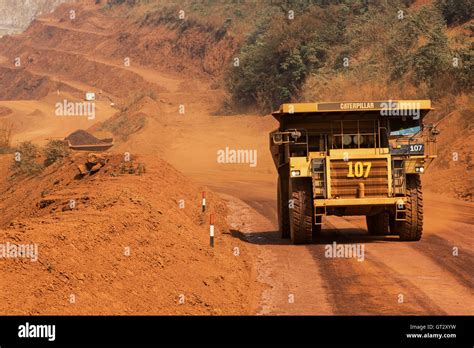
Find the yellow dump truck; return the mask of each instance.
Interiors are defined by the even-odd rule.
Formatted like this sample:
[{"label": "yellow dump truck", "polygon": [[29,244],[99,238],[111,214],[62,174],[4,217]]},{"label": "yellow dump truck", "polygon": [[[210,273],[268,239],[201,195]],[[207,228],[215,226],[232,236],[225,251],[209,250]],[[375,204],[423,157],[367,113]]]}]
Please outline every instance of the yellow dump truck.
[{"label": "yellow dump truck", "polygon": [[436,155],[436,136],[438,132],[434,125],[423,125],[423,119],[432,108],[430,100],[386,100],[382,101],[305,103],[283,104],[273,115],[279,123],[279,128],[270,133],[270,148],[278,174],[278,212],[279,228],[283,238],[290,238],[294,244],[310,243],[315,235],[320,231],[327,215],[347,216],[352,215],[365,215],[369,234],[376,235],[396,234],[404,241],[416,241],[421,238],[423,225],[423,205],[420,175],[424,173]]}]

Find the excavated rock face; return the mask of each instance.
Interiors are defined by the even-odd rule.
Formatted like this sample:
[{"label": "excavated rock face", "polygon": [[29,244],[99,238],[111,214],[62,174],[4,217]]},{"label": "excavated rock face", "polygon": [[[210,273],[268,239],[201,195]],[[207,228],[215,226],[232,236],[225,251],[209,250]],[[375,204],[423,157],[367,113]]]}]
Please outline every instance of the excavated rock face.
[{"label": "excavated rock face", "polygon": [[63,3],[70,2],[76,2],[73,0],[0,0],[0,37],[7,34],[12,34],[21,32],[26,29],[33,19],[42,14],[48,13],[54,10],[58,6]]}]

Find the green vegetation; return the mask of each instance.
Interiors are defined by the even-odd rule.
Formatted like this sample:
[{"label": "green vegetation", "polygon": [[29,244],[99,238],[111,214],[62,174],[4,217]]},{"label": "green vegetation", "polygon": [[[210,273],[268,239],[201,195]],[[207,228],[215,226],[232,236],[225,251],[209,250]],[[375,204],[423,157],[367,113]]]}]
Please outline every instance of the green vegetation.
[{"label": "green vegetation", "polygon": [[11,167],[13,177],[22,176],[20,175],[32,176],[41,172],[43,166],[37,161],[41,153],[40,148],[36,145],[28,141],[19,144],[15,150],[14,158]]},{"label": "green vegetation", "polygon": [[43,152],[45,158],[44,163],[45,166],[48,166],[69,156],[70,154],[69,148],[63,140],[50,140],[46,145]]},{"label": "green vegetation", "polygon": [[[227,86],[235,105],[256,105],[265,112],[275,109],[283,102],[302,100],[302,91],[308,88],[307,82],[319,78],[329,85],[342,74],[344,79],[358,83],[362,80],[371,81],[377,80],[381,84],[393,86],[401,81],[419,88],[417,97],[435,97],[443,93],[458,93],[472,86],[472,48],[451,49],[446,34],[444,18],[437,6],[425,7],[415,12],[406,6],[411,1],[364,2],[337,1],[338,5],[329,5],[328,1],[305,2],[304,10],[299,12],[295,9],[294,20],[287,19],[289,5],[279,13],[271,12],[270,19],[266,19],[267,27],[258,26],[245,42],[238,54],[240,65],[229,69],[226,75]],[[398,91],[391,86],[391,93],[403,94],[408,90]],[[307,94],[318,97],[318,90]]]},{"label": "green vegetation", "polygon": [[[33,176],[39,173],[46,167],[69,156],[70,154],[68,147],[62,140],[50,140],[43,149],[29,141],[21,142],[16,148],[12,149],[13,155],[13,159],[10,168],[12,172],[11,178],[15,178],[21,176]],[[44,159],[43,164],[41,163],[41,159]]]},{"label": "green vegetation", "polygon": [[[231,95],[224,109],[256,107],[263,112],[274,110],[283,102],[324,99],[353,98],[436,98],[442,95],[466,93],[472,89],[473,73],[472,24],[474,1],[436,0],[423,6],[412,6],[415,0],[297,0],[277,1],[265,0],[254,2],[236,0],[222,1],[185,0],[178,2],[137,1],[128,4],[139,4],[131,14],[139,26],[154,26],[163,25],[183,35],[187,30],[198,27],[203,32],[213,33],[216,42],[227,36],[231,36],[236,48],[223,71],[224,84]],[[465,29],[457,33],[449,33],[449,28],[464,23]],[[203,49],[195,52],[193,59],[203,59]],[[178,19],[178,12],[183,10],[186,20]]]},{"label": "green vegetation", "polygon": [[462,23],[469,20],[473,18],[474,12],[474,0],[436,0],[435,4],[442,14],[446,21],[448,25]]},{"label": "green vegetation", "polygon": [[[263,109],[269,110],[274,108],[282,101],[289,100],[298,93],[303,83],[310,72],[320,67],[326,62],[329,48],[333,39],[331,35],[325,36],[323,32],[306,30],[308,21],[317,22],[319,14],[315,11],[311,10],[290,24],[283,21],[276,22],[268,27],[264,27],[276,16],[285,16],[281,11],[269,11],[261,20],[255,31],[251,34],[237,56],[239,65],[235,64],[227,71],[227,86],[232,95],[234,103],[244,105],[256,103]],[[334,16],[332,21],[327,21],[327,33],[341,30],[342,23]]]}]

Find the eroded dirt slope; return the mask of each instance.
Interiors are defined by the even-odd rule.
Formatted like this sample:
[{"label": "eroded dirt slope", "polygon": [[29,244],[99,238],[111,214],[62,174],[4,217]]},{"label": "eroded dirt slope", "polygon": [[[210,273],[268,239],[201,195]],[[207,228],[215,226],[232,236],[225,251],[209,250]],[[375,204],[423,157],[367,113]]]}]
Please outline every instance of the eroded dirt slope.
[{"label": "eroded dirt slope", "polygon": [[[97,174],[78,179],[76,165],[85,161],[85,155],[76,155],[62,164],[54,164],[38,177],[2,185],[0,240],[4,243],[23,244],[37,243],[39,255],[37,263],[27,259],[3,259],[0,264],[2,314],[249,314],[250,266],[245,257],[234,256],[234,248],[238,248],[244,256],[247,250],[238,239],[231,237],[224,221],[226,207],[216,195],[208,192],[208,209],[216,214],[216,248],[209,248],[209,215],[201,212],[201,188],[195,185],[169,165],[155,157],[139,157],[138,161],[146,163],[146,173],[140,176],[120,173],[121,155],[108,154],[109,161]],[[75,201],[74,209],[69,208],[71,199]],[[75,303],[71,303],[71,295],[75,295]]]}]

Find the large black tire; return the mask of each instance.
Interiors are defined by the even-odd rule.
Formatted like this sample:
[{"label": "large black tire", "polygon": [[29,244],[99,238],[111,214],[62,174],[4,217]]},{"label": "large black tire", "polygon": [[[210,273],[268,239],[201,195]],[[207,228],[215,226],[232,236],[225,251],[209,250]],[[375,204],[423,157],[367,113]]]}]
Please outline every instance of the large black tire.
[{"label": "large black tire", "polygon": [[290,239],[290,228],[289,195],[288,193],[289,189],[288,176],[282,175],[278,175],[277,192],[278,218],[278,224],[280,233],[282,238]]},{"label": "large black tire", "polygon": [[370,216],[366,216],[366,219],[368,231],[369,235],[388,235],[389,233],[389,213],[387,212],[381,212],[381,213],[374,215]]},{"label": "large black tire", "polygon": [[[322,220],[322,217],[320,216],[313,218],[312,233],[312,235],[313,239],[319,236],[321,232],[322,228],[322,225],[320,224]],[[320,223],[319,224],[315,224],[316,221]]]},{"label": "large black tire", "polygon": [[395,216],[394,214],[390,214],[389,221],[390,234],[394,235],[398,235],[398,233],[396,231],[396,223]]},{"label": "large black tire", "polygon": [[417,241],[421,239],[423,226],[423,204],[421,180],[419,175],[407,175],[406,184],[406,189],[407,201],[405,206],[406,212],[406,221],[393,221],[393,227],[394,227],[392,232],[397,234],[400,236],[400,240],[407,241]]},{"label": "large black tire", "polygon": [[313,228],[313,208],[311,183],[303,179],[292,179],[292,199],[293,207],[290,211],[290,231],[291,239],[293,244],[307,244],[312,242]]}]

